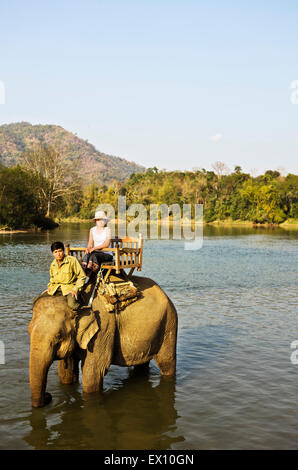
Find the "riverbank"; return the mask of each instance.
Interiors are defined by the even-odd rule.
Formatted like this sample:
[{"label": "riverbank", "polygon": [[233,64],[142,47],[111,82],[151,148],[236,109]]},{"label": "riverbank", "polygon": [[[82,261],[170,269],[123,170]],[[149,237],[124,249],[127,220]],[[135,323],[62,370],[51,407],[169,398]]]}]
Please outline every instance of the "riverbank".
[{"label": "riverbank", "polygon": [[[280,224],[275,224],[263,223],[265,224],[250,222],[252,221],[225,219],[227,220],[217,220],[210,222],[203,222],[203,226],[228,227],[243,227],[252,228],[256,227],[261,228],[282,228],[287,229],[298,230],[298,219],[289,219],[284,222]],[[40,228],[42,227],[30,228],[11,229],[8,227],[0,227],[0,234],[10,234],[21,233],[38,232],[42,230],[46,230],[50,228]],[[55,226],[52,226],[51,229],[56,228],[61,224],[70,223],[93,223],[93,219],[81,219],[77,217],[70,217],[68,218],[63,218],[55,219]],[[169,222],[169,226],[172,227],[176,224],[170,217]],[[167,222],[159,220],[157,225],[163,225]],[[115,223],[116,226],[119,223],[117,219],[110,221]],[[191,220],[187,225],[194,225],[195,221]],[[153,223],[149,221],[148,224]],[[125,221],[119,221],[123,223]]]},{"label": "riverbank", "polygon": [[34,223],[29,226],[25,227],[17,227],[5,225],[0,226],[0,234],[26,233],[31,232],[37,232],[45,230],[50,230],[58,227],[59,225],[57,222],[50,218],[46,217],[42,216],[44,217],[39,217],[34,220]]},{"label": "riverbank", "polygon": [[280,225],[280,226],[290,228],[298,228],[298,219],[289,219],[287,220],[281,224]]},{"label": "riverbank", "polygon": [[[284,222],[280,224],[260,223],[255,223],[251,221],[243,220],[237,220],[227,219],[225,220],[217,220],[210,222],[204,222],[203,220],[203,225],[222,226],[230,226],[261,227],[267,228],[278,227],[282,227],[289,228],[298,229],[298,219],[289,219]],[[93,219],[83,219],[76,217],[69,217],[67,218],[58,218],[54,220],[59,224],[68,223],[93,223]],[[169,216],[169,225],[173,226],[176,222]],[[196,222],[193,219],[186,223],[192,225]],[[166,222],[158,220],[157,224],[161,225]],[[120,222],[116,219],[110,221],[116,224]],[[125,223],[121,219],[120,223]],[[148,224],[153,222],[152,221],[148,221]],[[132,217],[131,220],[135,220]],[[177,223],[181,223],[178,220]],[[128,222],[130,221],[128,218]]]},{"label": "riverbank", "polygon": [[28,230],[13,230],[1,229],[0,227],[0,234],[9,234],[22,233],[26,233],[30,231]]},{"label": "riverbank", "polygon": [[[4,229],[0,228],[0,234],[7,234],[24,233],[30,233],[39,232],[43,230],[47,230],[48,229],[36,228],[19,229],[15,229],[5,228]],[[55,227],[54,227],[55,229],[58,225]]]},{"label": "riverbank", "polygon": [[206,225],[225,226],[238,226],[255,227],[259,227],[270,228],[275,227],[294,228],[298,229],[298,220],[296,219],[289,219],[284,222],[280,224],[272,223],[255,223],[251,221],[225,219],[227,220],[218,220],[206,223]]}]

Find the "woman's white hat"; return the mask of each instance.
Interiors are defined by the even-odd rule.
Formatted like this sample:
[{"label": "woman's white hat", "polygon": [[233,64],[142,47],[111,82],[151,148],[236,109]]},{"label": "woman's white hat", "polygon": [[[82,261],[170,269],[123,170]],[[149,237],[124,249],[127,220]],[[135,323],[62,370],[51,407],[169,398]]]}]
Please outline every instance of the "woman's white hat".
[{"label": "woman's white hat", "polygon": [[108,220],[108,219],[104,211],[96,211],[95,213],[94,220],[102,219],[104,220]]}]

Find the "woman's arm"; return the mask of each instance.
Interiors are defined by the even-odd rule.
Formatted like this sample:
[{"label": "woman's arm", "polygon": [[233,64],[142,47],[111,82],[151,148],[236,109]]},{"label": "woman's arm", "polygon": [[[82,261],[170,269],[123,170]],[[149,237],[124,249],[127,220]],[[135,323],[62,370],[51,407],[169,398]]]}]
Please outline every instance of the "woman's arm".
[{"label": "woman's arm", "polygon": [[92,229],[90,229],[89,234],[89,238],[87,247],[85,251],[85,253],[89,253],[92,252],[93,244],[94,244],[92,232]]}]

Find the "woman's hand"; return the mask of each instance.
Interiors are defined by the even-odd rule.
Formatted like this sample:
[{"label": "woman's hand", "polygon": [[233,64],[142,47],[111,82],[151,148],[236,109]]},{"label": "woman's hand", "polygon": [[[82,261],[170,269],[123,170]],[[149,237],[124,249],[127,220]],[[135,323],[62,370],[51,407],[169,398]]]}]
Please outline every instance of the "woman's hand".
[{"label": "woman's hand", "polygon": [[88,254],[92,252],[92,249],[91,249],[87,247],[85,250],[85,254]]}]

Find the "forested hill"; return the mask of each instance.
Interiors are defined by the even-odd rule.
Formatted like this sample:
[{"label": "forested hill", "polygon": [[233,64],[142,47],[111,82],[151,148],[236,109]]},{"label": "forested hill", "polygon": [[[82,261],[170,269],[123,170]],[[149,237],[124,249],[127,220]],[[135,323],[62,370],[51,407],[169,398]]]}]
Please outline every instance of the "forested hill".
[{"label": "forested hill", "polygon": [[6,166],[14,166],[21,163],[25,152],[37,144],[43,144],[50,145],[63,154],[68,161],[72,162],[74,167],[82,178],[82,182],[86,184],[94,183],[99,184],[108,184],[114,181],[124,181],[133,173],[144,172],[144,167],[121,158],[105,154],[99,151],[91,144],[59,126],[55,125],[32,125],[26,122],[13,123],[0,126],[0,163]]}]

